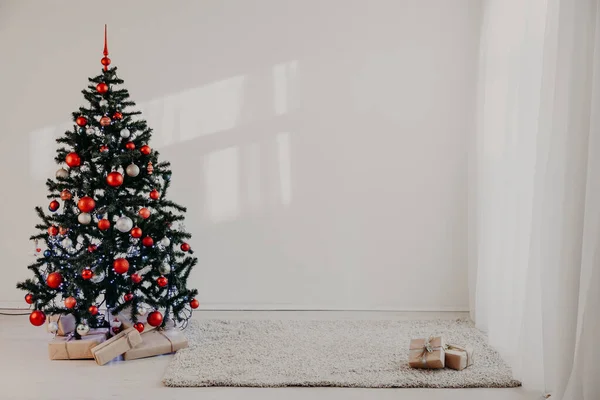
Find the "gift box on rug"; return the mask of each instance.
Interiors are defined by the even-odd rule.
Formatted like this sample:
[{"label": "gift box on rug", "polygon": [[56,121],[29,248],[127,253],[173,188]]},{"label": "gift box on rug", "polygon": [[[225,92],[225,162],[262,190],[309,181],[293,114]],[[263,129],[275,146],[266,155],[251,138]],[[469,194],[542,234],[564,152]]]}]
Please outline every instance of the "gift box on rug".
[{"label": "gift box on rug", "polygon": [[130,360],[148,357],[165,354],[172,353],[180,349],[188,347],[188,343],[186,338],[180,330],[174,329],[168,330],[154,330],[142,333],[143,343],[132,349],[125,352],[123,356],[125,360]]},{"label": "gift box on rug", "polygon": [[87,336],[82,336],[80,340],[75,339],[74,335],[64,336],[57,336],[48,344],[49,356],[50,360],[54,360],[93,359],[92,348],[105,341],[107,337],[108,329],[91,329]]},{"label": "gift box on rug", "polygon": [[134,328],[130,328],[125,330],[124,330],[110,339],[98,345],[91,350],[92,354],[98,365],[104,365],[110,361],[142,343],[142,339],[138,331]]},{"label": "gift box on rug", "polygon": [[54,314],[48,316],[47,328],[48,332],[53,333],[48,327],[50,323],[54,322],[58,325],[58,330],[56,333],[57,336],[66,336],[71,333],[75,331],[76,321],[75,317],[71,314],[67,314],[63,315],[59,314]]},{"label": "gift box on rug", "polygon": [[445,363],[446,367],[457,370],[461,370],[473,364],[473,356],[474,350],[472,346],[464,346],[464,347],[452,344],[448,344],[447,348],[445,352]]},{"label": "gift box on rug", "polygon": [[445,367],[445,343],[443,337],[440,336],[436,337],[431,337],[427,339],[422,338],[418,339],[411,339],[409,355],[409,365],[414,368],[421,368],[440,369]]}]

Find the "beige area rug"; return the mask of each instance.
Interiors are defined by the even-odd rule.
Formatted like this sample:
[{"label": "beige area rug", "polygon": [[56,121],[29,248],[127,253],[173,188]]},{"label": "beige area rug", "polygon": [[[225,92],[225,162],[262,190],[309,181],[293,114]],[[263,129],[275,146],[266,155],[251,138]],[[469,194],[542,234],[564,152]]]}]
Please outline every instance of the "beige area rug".
[{"label": "beige area rug", "polygon": [[[177,387],[230,386],[266,387],[307,386],[382,388],[495,388],[520,386],[520,382],[514,379],[510,369],[495,350],[488,345],[485,336],[468,321],[460,320],[385,321],[379,320],[351,321],[275,320],[192,320],[185,332],[189,340],[189,348],[178,351],[163,377],[164,385]],[[422,370],[410,368],[407,363],[410,338],[424,337],[436,334],[445,336],[447,342],[459,345],[471,344],[474,348],[474,365],[462,371],[445,370]]]}]

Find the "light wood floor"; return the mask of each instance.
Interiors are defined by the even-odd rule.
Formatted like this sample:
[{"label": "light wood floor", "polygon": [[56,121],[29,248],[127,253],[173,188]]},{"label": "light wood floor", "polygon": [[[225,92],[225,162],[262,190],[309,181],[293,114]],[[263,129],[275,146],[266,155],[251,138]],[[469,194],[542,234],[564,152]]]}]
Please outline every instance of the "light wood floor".
[{"label": "light wood floor", "polygon": [[[510,389],[353,389],[329,388],[283,388],[271,389],[249,388],[167,388],[162,386],[161,378],[172,356],[164,356],[132,361],[117,361],[101,367],[90,361],[49,361],[47,353],[47,343],[50,338],[43,327],[36,328],[30,325],[26,316],[0,316],[0,400],[59,400],[71,399],[75,400],[144,399],[176,400],[180,399],[225,400],[237,399],[252,400],[293,400],[302,399],[321,400],[389,399],[466,400],[530,400],[542,398],[539,394],[528,392],[522,388]],[[464,313],[411,313],[377,312],[288,312],[206,311],[195,313],[195,318],[264,319],[412,319],[465,317]]]}]

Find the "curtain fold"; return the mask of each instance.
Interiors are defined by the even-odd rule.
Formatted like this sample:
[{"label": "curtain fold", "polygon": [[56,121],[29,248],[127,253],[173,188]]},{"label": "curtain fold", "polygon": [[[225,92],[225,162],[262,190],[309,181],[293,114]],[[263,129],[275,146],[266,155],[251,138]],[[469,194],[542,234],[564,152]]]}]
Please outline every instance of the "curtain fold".
[{"label": "curtain fold", "polygon": [[600,312],[594,308],[600,299],[600,253],[600,127],[598,123],[600,91],[600,29],[597,0],[488,0],[484,4],[480,57],[477,126],[471,161],[470,223],[470,271],[472,314],[478,326],[488,332],[490,343],[499,349],[526,387],[552,393],[557,398],[579,400],[600,400],[600,390],[593,376],[600,376],[599,351],[592,341],[599,333]]}]

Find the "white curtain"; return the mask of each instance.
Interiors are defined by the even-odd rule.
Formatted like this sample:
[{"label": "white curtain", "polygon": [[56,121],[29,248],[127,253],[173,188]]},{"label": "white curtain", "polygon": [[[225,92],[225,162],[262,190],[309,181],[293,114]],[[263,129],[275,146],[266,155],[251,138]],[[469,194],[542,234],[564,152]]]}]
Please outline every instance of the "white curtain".
[{"label": "white curtain", "polygon": [[471,187],[470,196],[470,278],[472,293],[472,315],[478,326],[488,332],[490,343],[499,349],[512,366],[516,377],[528,388],[552,394],[552,398],[568,400],[600,400],[600,196],[600,39],[599,0],[486,0],[484,6],[480,59],[477,128],[470,160]]}]

